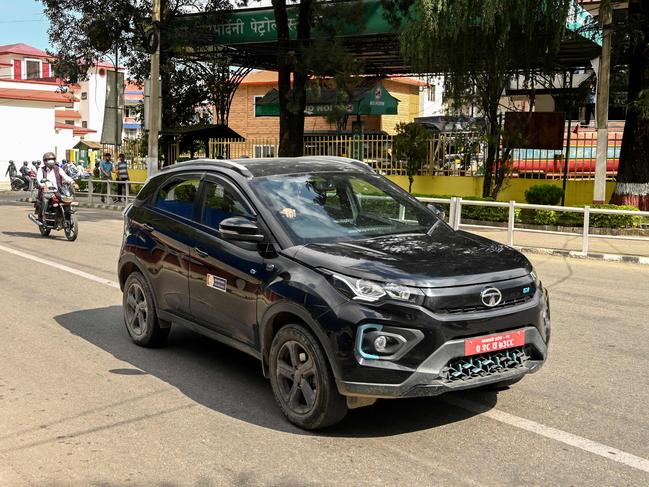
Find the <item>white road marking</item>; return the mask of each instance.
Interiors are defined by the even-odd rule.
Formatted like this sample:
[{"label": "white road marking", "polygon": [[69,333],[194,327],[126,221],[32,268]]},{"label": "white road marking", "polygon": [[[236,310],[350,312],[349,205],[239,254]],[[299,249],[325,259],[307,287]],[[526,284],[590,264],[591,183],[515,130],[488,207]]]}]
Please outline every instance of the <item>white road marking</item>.
[{"label": "white road marking", "polygon": [[545,425],[495,409],[489,409],[478,403],[453,396],[449,396],[444,399],[448,403],[508,425],[531,432],[582,450],[637,469],[649,474],[649,460],[568,432]]},{"label": "white road marking", "polygon": [[119,283],[99,277],[89,273],[49,260],[24,252],[0,245],[0,250],[17,256],[50,266],[57,269],[70,273],[74,275],[115,288],[119,289]]},{"label": "white road marking", "polygon": [[[478,403],[453,396],[446,396],[445,402],[500,422],[565,444],[628,466],[649,473],[649,460],[583,437],[495,409],[489,409],[485,406]],[[115,288],[119,289],[119,284],[83,271],[1,245],[0,250],[18,256],[53,267],[90,280]]]}]

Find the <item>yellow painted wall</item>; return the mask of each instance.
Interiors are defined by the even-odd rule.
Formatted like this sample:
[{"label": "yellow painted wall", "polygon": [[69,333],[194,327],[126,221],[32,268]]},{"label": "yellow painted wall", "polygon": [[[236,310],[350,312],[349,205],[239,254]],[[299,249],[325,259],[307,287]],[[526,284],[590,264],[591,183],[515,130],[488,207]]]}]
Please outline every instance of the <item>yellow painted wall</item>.
[{"label": "yellow painted wall", "polygon": [[[425,194],[459,196],[482,196],[483,177],[457,176],[415,176],[412,191],[419,194]],[[550,184],[562,187],[562,180],[519,179],[513,178],[507,181],[506,186],[500,193],[498,200],[503,201],[514,200],[518,202],[525,202],[524,192],[531,186],[537,184]],[[568,180],[566,194],[566,204],[571,206],[593,204],[593,181],[583,180]],[[408,176],[387,176],[394,182],[403,188],[408,190]],[[616,184],[612,181],[607,181],[607,201],[609,200]]]},{"label": "yellow painted wall", "polygon": [[145,169],[130,169],[128,170],[129,176],[129,180],[132,181],[138,182],[142,182],[146,181],[147,177],[147,170]]}]

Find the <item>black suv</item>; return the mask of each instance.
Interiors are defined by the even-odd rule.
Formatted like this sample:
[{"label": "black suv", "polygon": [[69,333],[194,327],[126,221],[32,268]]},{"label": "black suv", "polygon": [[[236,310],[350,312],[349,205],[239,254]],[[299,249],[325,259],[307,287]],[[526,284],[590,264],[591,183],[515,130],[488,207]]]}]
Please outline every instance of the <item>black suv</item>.
[{"label": "black suv", "polygon": [[279,406],[290,421],[306,429],[322,428],[340,421],[348,409],[372,404],[376,399],[437,395],[445,392],[488,385],[504,387],[539,369],[546,358],[550,329],[548,295],[527,259],[520,252],[478,236],[451,228],[441,219],[438,208],[428,207],[359,161],[330,157],[305,157],[272,159],[196,160],[173,165],[149,180],[125,213],[124,236],[118,268],[126,327],[135,344],[147,346],[161,345],[173,324],[183,325],[259,358]]}]

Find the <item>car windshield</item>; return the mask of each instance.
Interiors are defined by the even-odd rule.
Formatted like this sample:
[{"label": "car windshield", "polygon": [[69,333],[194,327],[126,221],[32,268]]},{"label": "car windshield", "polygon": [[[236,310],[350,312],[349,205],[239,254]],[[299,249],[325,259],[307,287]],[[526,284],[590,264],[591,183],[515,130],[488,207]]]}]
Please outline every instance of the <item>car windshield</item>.
[{"label": "car windshield", "polygon": [[267,208],[271,210],[295,243],[304,244],[315,242],[332,242],[344,240],[357,240],[401,233],[426,233],[439,226],[440,220],[420,203],[411,199],[378,176],[370,174],[354,173],[320,173],[313,175],[306,174],[273,176],[254,179],[251,184]]}]

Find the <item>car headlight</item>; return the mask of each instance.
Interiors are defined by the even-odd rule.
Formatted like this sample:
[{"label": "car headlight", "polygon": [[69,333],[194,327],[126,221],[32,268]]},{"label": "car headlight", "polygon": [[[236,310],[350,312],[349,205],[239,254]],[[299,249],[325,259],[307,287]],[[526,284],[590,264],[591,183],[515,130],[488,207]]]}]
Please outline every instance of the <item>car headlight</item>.
[{"label": "car headlight", "polygon": [[334,285],[339,291],[351,299],[359,301],[372,302],[376,302],[384,300],[394,300],[408,302],[417,304],[421,304],[424,299],[424,293],[418,288],[391,283],[380,283],[372,280],[362,279],[332,273],[331,278]]}]

